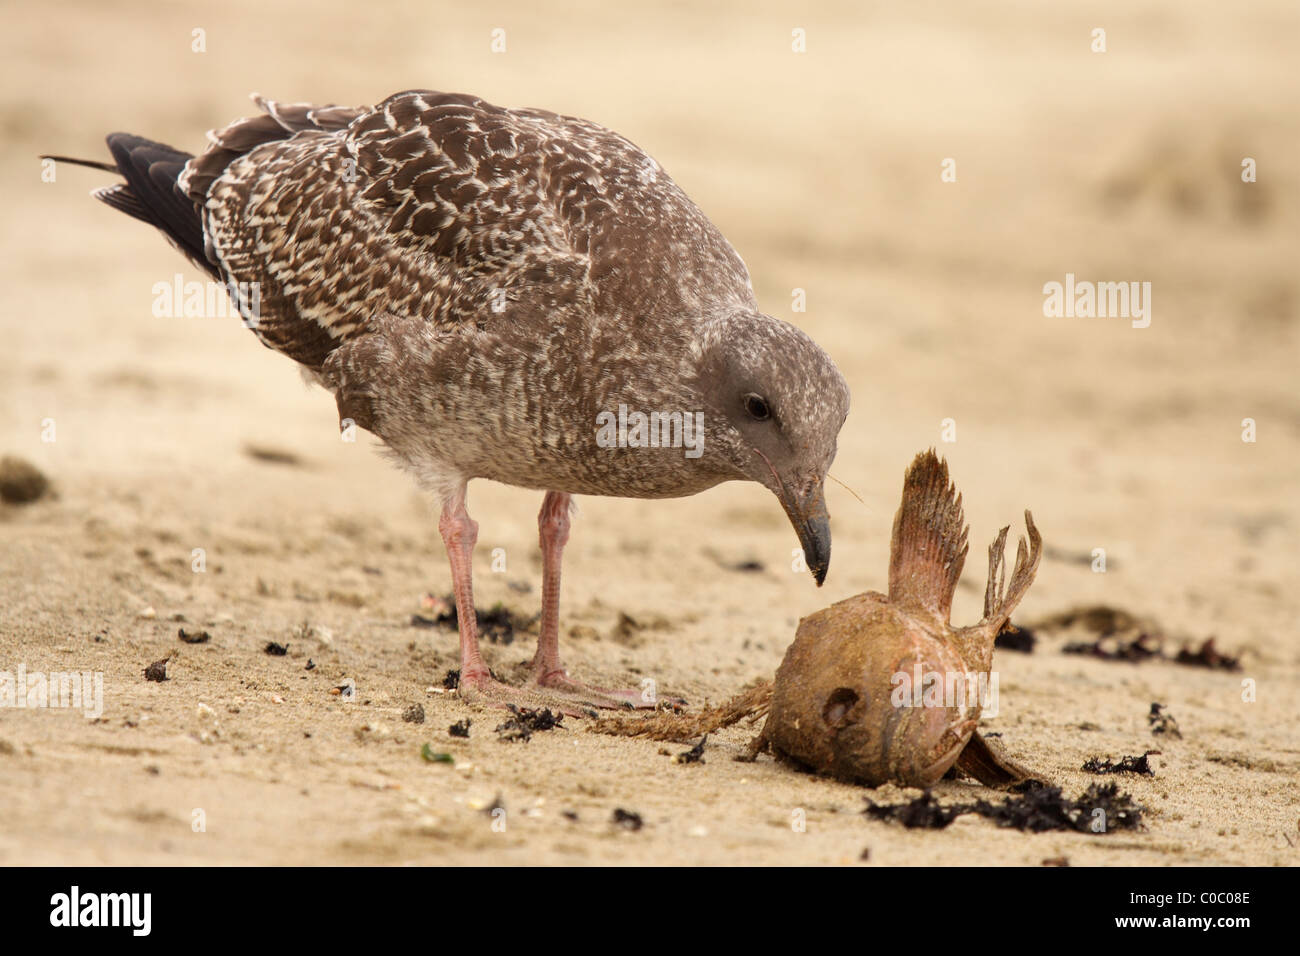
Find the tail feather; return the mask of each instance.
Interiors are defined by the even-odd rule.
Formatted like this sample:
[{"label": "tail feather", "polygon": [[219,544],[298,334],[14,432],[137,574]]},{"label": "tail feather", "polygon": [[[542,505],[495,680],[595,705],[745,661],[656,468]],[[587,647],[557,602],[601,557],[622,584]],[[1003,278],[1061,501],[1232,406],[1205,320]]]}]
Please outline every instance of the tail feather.
[{"label": "tail feather", "polygon": [[[156,225],[156,221],[131,191],[129,187],[123,184],[117,184],[92,191],[91,195],[107,205],[136,219],[151,225]],[[113,166],[113,171],[118,171]]]},{"label": "tail feather", "polygon": [[129,134],[113,132],[106,139],[115,163],[44,154],[43,159],[117,173],[125,178],[127,182],[92,190],[92,196],[114,209],[157,228],[184,255],[215,278],[220,278],[217,268],[206,254],[199,204],[179,189],[178,180],[192,156],[168,146]]},{"label": "tail feather", "polygon": [[115,164],[100,161],[83,159],[56,155],[44,154],[38,157],[45,160],[52,160],[56,162],[93,168],[115,173],[119,171]]},{"label": "tail feather", "polygon": [[211,186],[233,160],[264,144],[288,139],[302,132],[334,132],[344,129],[367,110],[360,108],[317,106],[304,103],[280,104],[255,94],[253,98],[263,114],[239,120],[220,130],[209,133],[210,147],[198,157],[133,134],[113,133],[106,138],[114,163],[49,155],[45,159],[119,173],[127,182],[94,190],[91,195],[114,209],[157,228],[185,256],[216,279],[222,278],[213,256],[209,255],[203,229],[201,210]]},{"label": "tail feather", "polygon": [[200,207],[180,190],[177,180],[192,155],[132,134],[112,133],[107,138],[109,149],[117,165],[117,170],[126,180],[131,199],[127,199],[121,192],[96,196],[109,205],[137,218],[137,208],[145,211],[149,221],[157,228],[189,259],[213,276],[219,278],[217,270],[205,253]]}]

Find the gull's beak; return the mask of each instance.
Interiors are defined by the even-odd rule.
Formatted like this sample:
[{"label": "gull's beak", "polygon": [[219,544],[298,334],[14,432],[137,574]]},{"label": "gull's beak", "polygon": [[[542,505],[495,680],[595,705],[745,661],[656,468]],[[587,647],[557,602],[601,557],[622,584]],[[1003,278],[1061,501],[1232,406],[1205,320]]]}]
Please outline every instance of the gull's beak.
[{"label": "gull's beak", "polygon": [[788,492],[779,495],[782,504],[801,543],[805,560],[819,587],[823,584],[829,567],[831,548],[829,517],[825,501],[823,483],[818,481],[804,497]]}]

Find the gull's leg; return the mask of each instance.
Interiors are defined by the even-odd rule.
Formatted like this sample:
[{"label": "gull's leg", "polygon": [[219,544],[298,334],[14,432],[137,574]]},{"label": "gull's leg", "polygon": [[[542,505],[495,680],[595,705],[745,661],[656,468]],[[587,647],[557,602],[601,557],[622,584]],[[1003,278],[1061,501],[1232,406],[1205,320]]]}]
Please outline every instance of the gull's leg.
[{"label": "gull's leg", "polygon": [[493,682],[489,670],[482,660],[477,637],[477,623],[472,584],[472,554],[477,540],[478,524],[468,516],[465,498],[464,484],[444,502],[439,522],[439,529],[449,557],[457,612],[461,659],[460,686],[483,690]]},{"label": "gull's leg", "polygon": [[562,552],[569,538],[572,501],[570,494],[555,492],[547,492],[538,518],[539,541],[543,556],[543,583],[541,625],[538,647],[533,663],[537,684],[545,686],[552,680],[567,679],[567,674],[559,658],[559,606]]},{"label": "gull's leg", "polygon": [[468,516],[465,499],[466,487],[462,485],[444,502],[439,524],[439,529],[447,550],[451,569],[459,632],[461,664],[458,693],[464,700],[502,706],[509,704],[532,705],[539,703],[536,696],[501,683],[493,678],[481,655],[477,635],[477,615],[473,598],[472,575],[472,555],[477,540],[478,524]]},{"label": "gull's leg", "polygon": [[595,706],[609,708],[654,708],[657,702],[653,695],[640,689],[613,690],[585,685],[569,677],[560,659],[559,650],[559,607],[562,552],[569,538],[572,496],[566,493],[551,491],[546,494],[539,516],[539,541],[543,556],[543,585],[541,627],[537,651],[533,661],[536,686],[571,695]]},{"label": "gull's leg", "polygon": [[519,689],[504,684],[493,678],[481,655],[477,635],[477,615],[473,599],[472,576],[472,557],[477,538],[478,524],[469,517],[466,507],[465,488],[463,484],[457,491],[445,500],[439,522],[439,529],[445,544],[451,568],[459,631],[461,663],[458,693],[465,701],[500,707],[511,705],[523,707],[553,707],[572,716],[583,716],[593,701],[579,700],[563,693],[550,693],[535,689]]}]

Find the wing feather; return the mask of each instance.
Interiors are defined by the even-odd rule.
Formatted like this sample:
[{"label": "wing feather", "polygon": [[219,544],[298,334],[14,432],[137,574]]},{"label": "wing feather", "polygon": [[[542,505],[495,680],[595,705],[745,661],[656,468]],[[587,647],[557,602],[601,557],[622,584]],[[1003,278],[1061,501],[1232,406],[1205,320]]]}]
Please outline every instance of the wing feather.
[{"label": "wing feather", "polygon": [[698,314],[721,303],[754,305],[747,271],[730,245],[653,160],[623,138],[595,124],[538,110],[507,110],[466,95],[408,90],[366,110],[279,104],[257,97],[265,114],[211,134],[213,147],[190,163],[181,185],[204,204],[205,233],[214,258],[230,281],[259,283],[261,307],[256,330],[262,341],[317,369],[334,348],[365,330],[378,314],[455,328],[484,328],[523,317],[545,322],[546,310],[573,309],[604,315],[659,309]]}]

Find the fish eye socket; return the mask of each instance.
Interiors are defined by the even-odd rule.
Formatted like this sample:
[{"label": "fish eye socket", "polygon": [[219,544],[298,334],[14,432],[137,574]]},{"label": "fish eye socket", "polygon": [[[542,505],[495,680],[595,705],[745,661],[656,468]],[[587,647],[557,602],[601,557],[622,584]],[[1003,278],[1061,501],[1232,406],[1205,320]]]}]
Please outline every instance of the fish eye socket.
[{"label": "fish eye socket", "polygon": [[758,421],[764,421],[770,418],[771,414],[767,401],[759,395],[750,392],[743,397],[744,406],[747,413],[754,419]]}]

